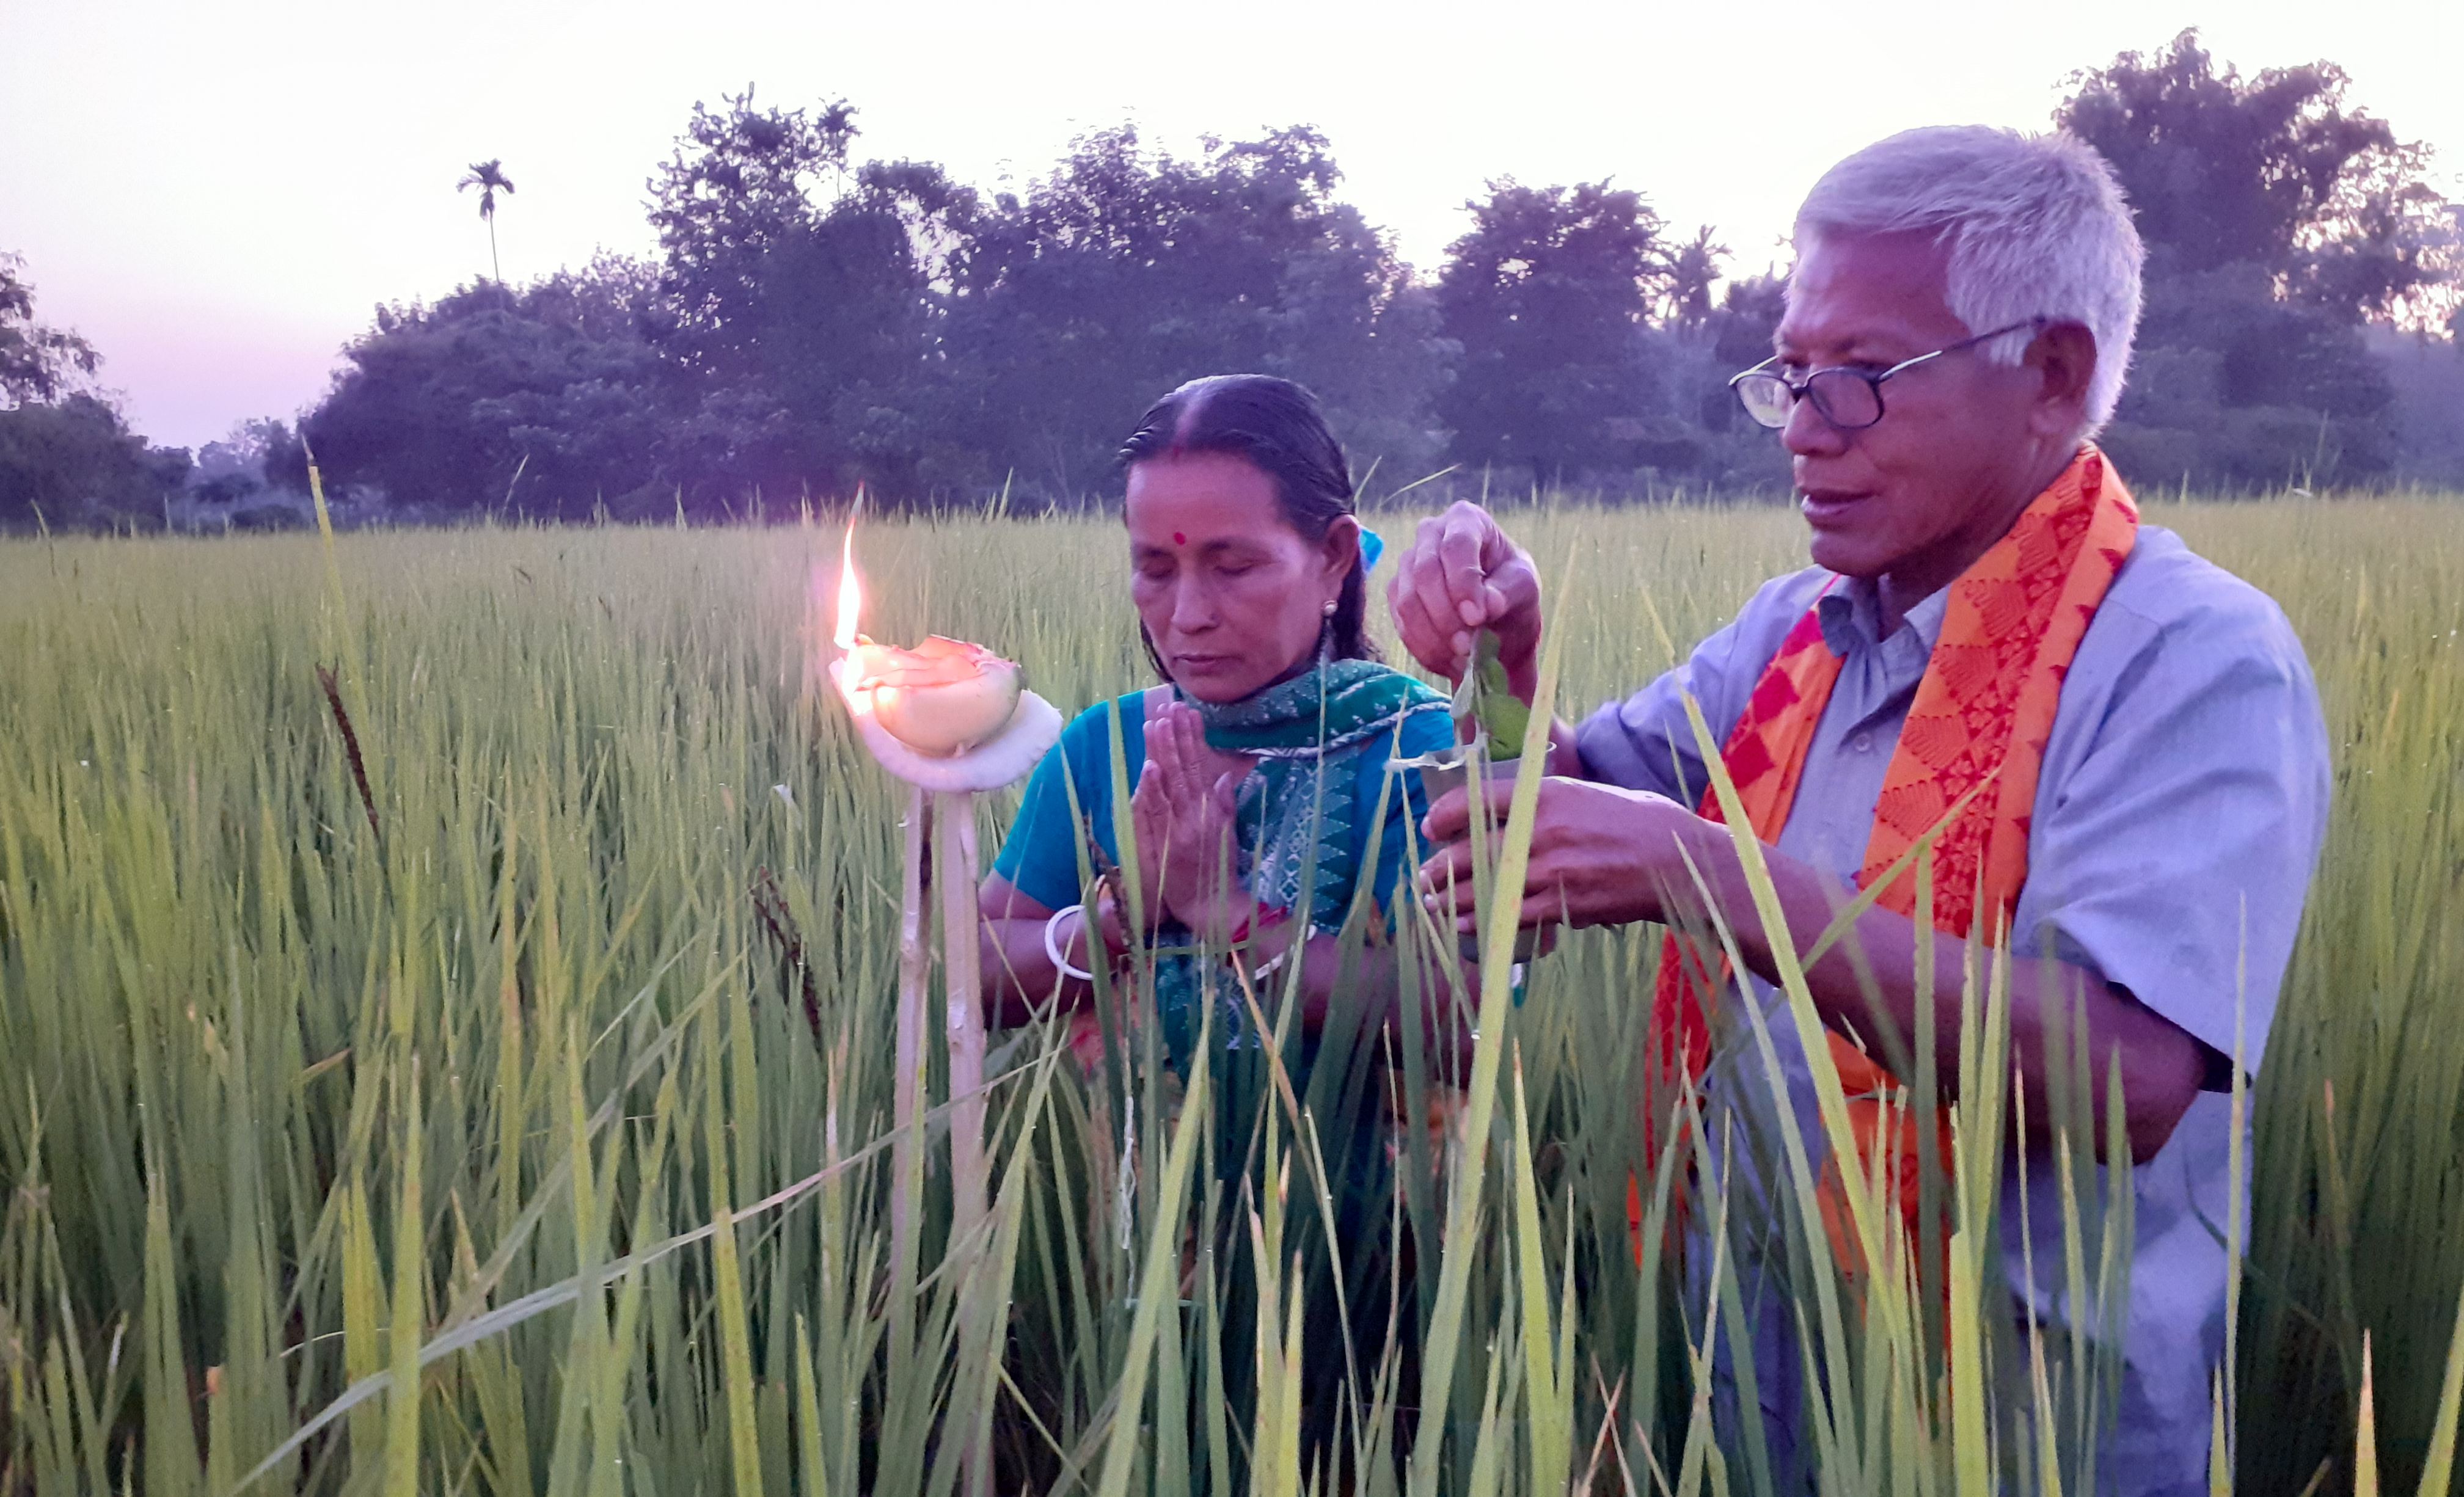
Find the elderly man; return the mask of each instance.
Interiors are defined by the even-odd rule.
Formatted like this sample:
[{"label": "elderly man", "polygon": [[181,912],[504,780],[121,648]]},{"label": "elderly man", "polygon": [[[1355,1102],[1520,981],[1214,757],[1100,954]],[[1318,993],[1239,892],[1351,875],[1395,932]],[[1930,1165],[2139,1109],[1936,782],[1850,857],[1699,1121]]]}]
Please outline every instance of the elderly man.
[{"label": "elderly man", "polygon": [[[1937,825],[1931,926],[1920,928],[1913,880],[1903,874],[1806,977],[1829,1033],[1913,1036],[1929,1007],[1940,1076],[1957,1077],[1963,939],[2009,937],[2012,1065],[2029,1099],[2045,1099],[2082,1032],[2101,1111],[2108,1066],[2120,1075],[2136,1239],[2118,1424],[2102,1443],[2102,1488],[2152,1492],[2201,1487],[2208,1443],[2210,1375],[2223,1347],[2226,1263],[2219,1233],[2245,1203],[2229,1199],[2231,1058],[2257,1064],[2323,828],[2329,786],[2323,727],[2301,647],[2273,602],[2138,517],[2112,466],[2088,440],[2114,412],[2140,308],[2142,249],[2110,170],[2081,143],[1976,127],[1904,133],[1842,161],[1815,186],[1794,226],[1798,257],[1773,358],[1734,381],[1745,407],[1789,448],[1814,566],[1768,583],[1678,668],[1575,727],[1556,724],[1533,836],[1527,916],[1593,924],[1698,917],[1697,869],[1753,970],[1741,990],[1771,1006],[1774,943],[1808,946],[1854,887],[1873,884]],[[1479,628],[1497,631],[1516,690],[1529,697],[1541,627],[1540,585],[1530,560],[1479,507],[1460,505],[1424,527],[1389,587],[1403,642],[1425,666],[1458,675]],[[2006,1196],[2006,1269],[2015,1312],[2062,1322],[2062,1220],[2038,1107],[2023,1118],[2013,1165],[2029,1164],[2028,1244]],[[1699,702],[1776,885],[1789,931],[1759,922],[1684,712]],[[1769,1427],[1784,1433],[1802,1422],[1787,1326],[1755,1323]],[[1672,958],[1655,997],[1662,1031],[1702,1058],[1696,986]],[[1461,793],[1432,808],[1427,889],[1468,867]],[[1822,1149],[1803,1051],[1775,1022],[1789,1096],[1767,1113],[1797,1118],[1811,1149]],[[1830,1043],[1852,1093],[1891,1091],[1879,1059],[1842,1037]],[[1880,1139],[1910,1118],[1869,1100],[1859,1121]],[[1754,1063],[1710,1081],[1750,1093]]]}]

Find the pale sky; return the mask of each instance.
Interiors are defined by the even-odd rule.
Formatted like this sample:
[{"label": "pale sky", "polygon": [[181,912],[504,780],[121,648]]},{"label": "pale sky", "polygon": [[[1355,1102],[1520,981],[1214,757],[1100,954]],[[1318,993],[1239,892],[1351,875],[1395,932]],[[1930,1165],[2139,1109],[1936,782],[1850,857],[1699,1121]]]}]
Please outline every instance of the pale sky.
[{"label": "pale sky", "polygon": [[1746,272],[1769,264],[1796,200],[1826,164],[1869,141],[1913,124],[1975,121],[2042,128],[2068,75],[2201,26],[2211,51],[2247,71],[2328,57],[2349,70],[2355,101],[2441,150],[2440,182],[2453,193],[2464,164],[2464,0],[2060,1],[2025,6],[1925,0],[1764,0],[1758,4],[1375,5],[1340,0],[897,6],[753,0],[721,6],[438,0],[413,7],[296,0],[0,0],[0,248],[25,254],[44,319],[83,332],[138,427],[159,442],[195,445],[253,415],[294,415],[326,389],[341,343],[365,328],[378,302],[439,295],[486,269],[488,247],[473,197],[453,190],[469,162],[499,156],[517,188],[497,216],[506,275],[517,281],[608,250],[648,252],[644,182],[698,100],[757,82],[761,101],[793,104],[844,96],[859,108],[858,155],[930,159],[985,189],[1042,174],[1076,133],[1131,119],[1167,146],[1303,121],[1328,133],[1352,199],[1425,270],[1467,223],[1462,205],[1502,174],[1541,184],[1608,177],[1643,192],[1674,227],[1713,223]]}]

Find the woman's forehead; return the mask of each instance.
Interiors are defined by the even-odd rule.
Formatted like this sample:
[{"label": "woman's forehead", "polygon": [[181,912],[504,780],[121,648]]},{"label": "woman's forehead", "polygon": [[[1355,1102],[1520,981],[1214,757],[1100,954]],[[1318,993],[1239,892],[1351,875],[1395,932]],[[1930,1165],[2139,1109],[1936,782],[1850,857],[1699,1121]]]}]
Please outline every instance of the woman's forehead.
[{"label": "woman's forehead", "polygon": [[1273,480],[1246,460],[1227,454],[1198,454],[1142,462],[1130,468],[1125,512],[1130,530],[1143,543],[1189,546],[1239,540],[1265,541],[1291,529],[1277,501]]}]

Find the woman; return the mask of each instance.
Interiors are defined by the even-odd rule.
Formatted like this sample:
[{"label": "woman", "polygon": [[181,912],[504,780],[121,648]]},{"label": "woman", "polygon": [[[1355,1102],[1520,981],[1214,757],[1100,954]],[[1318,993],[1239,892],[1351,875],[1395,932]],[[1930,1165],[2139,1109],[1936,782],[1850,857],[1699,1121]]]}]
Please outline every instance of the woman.
[{"label": "woman", "polygon": [[[1211,998],[1219,1042],[1239,1047],[1249,1026],[1233,963],[1246,963],[1251,979],[1298,959],[1304,1030],[1316,1027],[1337,979],[1339,931],[1368,894],[1381,921],[1405,857],[1406,827],[1425,812],[1414,776],[1390,776],[1388,760],[1424,754],[1452,741],[1445,697],[1381,663],[1365,632],[1365,575],[1376,544],[1358,525],[1349,466],[1309,391],[1286,380],[1244,374],[1194,380],[1154,404],[1122,448],[1133,597],[1146,647],[1163,683],[1081,713],[1040,766],[979,897],[987,927],[984,970],[1004,1022],[1020,1022],[1055,997],[1071,1008],[1088,1001],[1093,963],[1144,969],[1131,955],[1144,945],[1155,956],[1154,1009],[1174,1063],[1186,1061]],[[1111,882],[1089,889],[1084,871],[1122,864],[1113,806],[1115,719],[1141,887],[1133,903],[1149,929],[1134,932]],[[1386,963],[1354,963],[1353,980],[1375,985]]]}]

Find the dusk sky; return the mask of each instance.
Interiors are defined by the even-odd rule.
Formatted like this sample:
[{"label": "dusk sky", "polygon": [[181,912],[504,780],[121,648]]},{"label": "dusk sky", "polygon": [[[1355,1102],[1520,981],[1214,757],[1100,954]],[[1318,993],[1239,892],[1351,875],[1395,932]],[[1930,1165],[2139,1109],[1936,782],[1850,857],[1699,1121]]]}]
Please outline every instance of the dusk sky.
[{"label": "dusk sky", "polygon": [[85,334],[136,425],[156,441],[195,445],[253,415],[292,416],[325,390],[341,344],[365,328],[378,302],[436,296],[487,269],[487,233],[456,182],[472,161],[499,156],[517,188],[497,217],[506,276],[518,281],[608,250],[648,253],[644,182],[698,100],[756,83],[761,102],[803,104],[843,96],[859,109],[858,156],[926,158],[984,189],[1041,175],[1079,132],[1130,119],[1163,145],[1305,121],[1328,133],[1353,200],[1425,269],[1467,224],[1463,203],[1503,174],[1540,184],[1608,178],[1643,192],[1676,228],[1713,223],[1746,271],[1770,264],[1795,202],[1824,165],[1859,144],[1912,124],[1977,121],[2042,128],[2068,75],[2200,25],[2212,52],[2247,71],[2328,57],[2349,70],[2354,102],[2441,151],[2433,180],[2464,198],[2464,2],[2189,4],[2169,0],[2077,0],[2024,7],[1946,3],[1425,6],[1311,3],[867,6],[437,3],[415,8],[157,0],[0,0],[0,249],[24,254],[43,319]]}]

